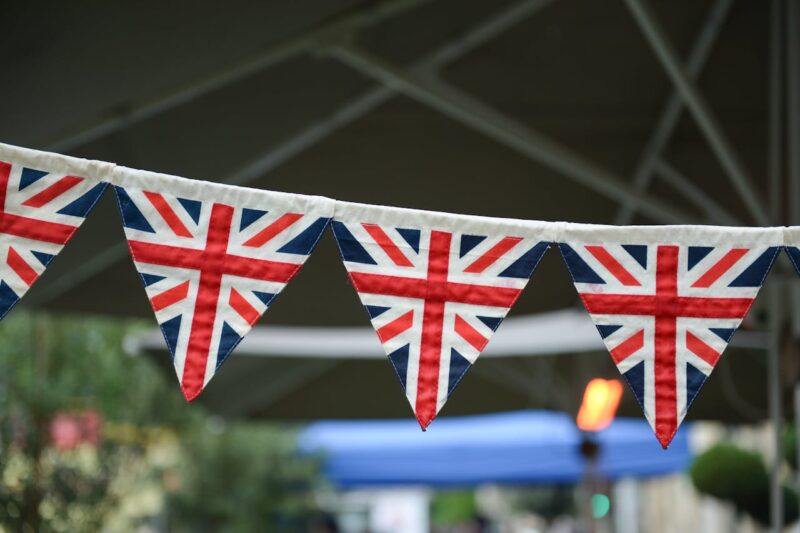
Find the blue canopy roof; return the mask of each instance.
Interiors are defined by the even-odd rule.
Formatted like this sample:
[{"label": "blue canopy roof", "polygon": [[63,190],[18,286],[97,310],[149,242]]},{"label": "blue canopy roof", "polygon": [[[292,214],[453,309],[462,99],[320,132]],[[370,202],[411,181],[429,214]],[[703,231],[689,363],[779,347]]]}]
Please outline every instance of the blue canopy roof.
[{"label": "blue canopy roof", "polygon": [[[370,421],[322,421],[311,424],[301,435],[298,445],[303,453],[322,453],[324,473],[330,482],[343,487],[374,485],[423,484],[437,486],[489,483],[524,484],[574,483],[582,478],[585,466],[579,451],[581,434],[570,417],[563,413],[540,411],[519,411],[510,413],[438,419],[424,434],[414,420]],[[602,448],[597,467],[601,476],[612,479],[626,476],[645,477],[665,474],[685,469],[690,459],[685,426],[677,433],[668,450],[662,450],[647,422],[641,419],[617,419],[611,426],[595,435]]]}]

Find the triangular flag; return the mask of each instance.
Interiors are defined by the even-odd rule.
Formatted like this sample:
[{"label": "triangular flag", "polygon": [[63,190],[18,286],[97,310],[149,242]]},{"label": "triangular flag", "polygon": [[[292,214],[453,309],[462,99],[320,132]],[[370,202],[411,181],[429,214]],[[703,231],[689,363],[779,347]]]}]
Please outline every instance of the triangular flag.
[{"label": "triangular flag", "polygon": [[4,317],[42,274],[50,262],[63,248],[83,222],[107,186],[103,181],[114,168],[113,164],[92,161],[51,154],[0,144],[0,318]]},{"label": "triangular flag", "polygon": [[337,202],[333,229],[346,269],[423,430],[431,423],[459,382],[478,357],[522,291],[551,241],[552,224],[485,218]]},{"label": "triangular flag", "polygon": [[693,401],[751,306],[782,244],[782,228],[734,228],[691,226],[656,227],[618,227],[565,224],[559,246],[580,297],[596,326],[617,367],[625,378],[664,449],[668,446]]},{"label": "triangular flag", "polygon": [[266,310],[272,300],[296,274],[313,250],[332,216],[333,201],[326,198],[262,191],[193,180],[117,167],[112,177],[131,254],[171,354],[184,396],[190,401],[196,398],[231,352]]},{"label": "triangular flag", "polygon": [[788,227],[784,229],[785,250],[797,272],[800,276],[800,227],[794,226],[796,227]]}]

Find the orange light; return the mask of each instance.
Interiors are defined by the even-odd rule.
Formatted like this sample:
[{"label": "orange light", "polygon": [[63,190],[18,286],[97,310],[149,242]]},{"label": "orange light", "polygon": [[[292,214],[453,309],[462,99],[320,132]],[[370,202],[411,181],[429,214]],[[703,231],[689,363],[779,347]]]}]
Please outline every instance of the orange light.
[{"label": "orange light", "polygon": [[622,394],[622,384],[616,380],[593,379],[587,384],[582,403],[577,418],[577,426],[584,431],[598,431],[607,427],[614,419]]}]

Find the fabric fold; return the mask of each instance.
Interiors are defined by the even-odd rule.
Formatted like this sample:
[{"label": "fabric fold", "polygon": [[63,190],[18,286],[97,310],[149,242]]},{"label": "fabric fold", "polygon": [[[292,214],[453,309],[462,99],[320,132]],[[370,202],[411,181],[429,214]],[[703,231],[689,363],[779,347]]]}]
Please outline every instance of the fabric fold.
[{"label": "fabric fold", "polygon": [[423,430],[430,424],[487,344],[523,290],[555,234],[556,225],[552,223],[457,215],[343,202],[336,202],[333,229],[348,274]]},{"label": "fabric fold", "polygon": [[615,364],[626,380],[664,448],[668,446],[692,403],[750,308],[783,243],[783,228],[737,228],[706,226],[633,226],[625,227],[564,224],[559,247],[580,297],[596,326]]},{"label": "fabric fold", "polygon": [[5,316],[39,278],[54,258],[58,255],[87,217],[106,188],[105,180],[115,168],[113,164],[70,157],[0,144],[0,319]]},{"label": "fabric fold", "polygon": [[784,248],[799,276],[800,274],[800,227],[796,226],[791,227],[786,227],[784,230]]},{"label": "fabric fold", "polygon": [[332,217],[334,201],[326,198],[250,189],[117,167],[112,176],[130,252],[168,346],[184,396],[190,401],[197,397],[232,351],[307,260]]}]

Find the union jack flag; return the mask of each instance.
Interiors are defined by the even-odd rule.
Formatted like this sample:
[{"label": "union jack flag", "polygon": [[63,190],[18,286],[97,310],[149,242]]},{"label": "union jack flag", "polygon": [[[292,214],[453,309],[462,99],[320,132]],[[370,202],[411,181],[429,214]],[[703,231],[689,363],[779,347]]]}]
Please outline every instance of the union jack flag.
[{"label": "union jack flag", "polygon": [[0,160],[0,266],[0,318],[4,317],[41,275],[52,260],[63,248],[87,216],[107,185],[94,179],[44,171]]},{"label": "union jack flag", "polygon": [[617,367],[625,378],[664,448],[668,446],[690,406],[749,309],[780,248],[776,246],[709,246],[622,244],[609,244],[606,240],[603,244],[563,243],[559,246],[575,285]]},{"label": "union jack flag", "polygon": [[334,220],[333,228],[346,268],[423,430],[430,424],[467,371],[477,358],[520,294],[548,246],[547,242],[511,235],[465,234],[414,227],[413,218],[403,226]]},{"label": "union jack flag", "polygon": [[260,209],[236,206],[215,201],[173,196],[149,190],[115,187],[131,254],[171,354],[183,393],[188,401],[196,398],[235,347],[267,309],[274,298],[299,270],[316,245],[331,217],[282,209]]}]

